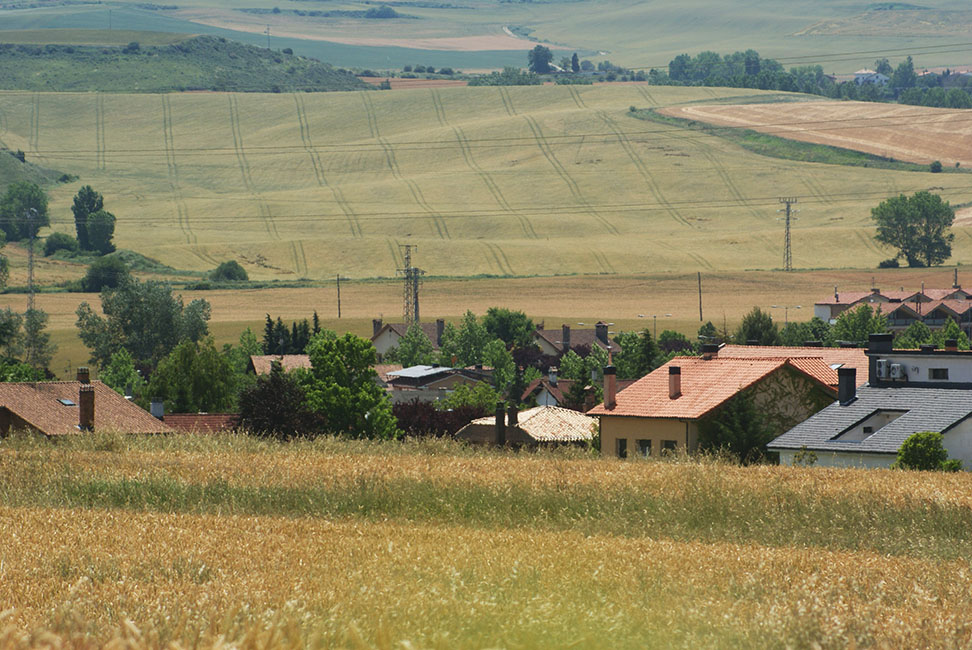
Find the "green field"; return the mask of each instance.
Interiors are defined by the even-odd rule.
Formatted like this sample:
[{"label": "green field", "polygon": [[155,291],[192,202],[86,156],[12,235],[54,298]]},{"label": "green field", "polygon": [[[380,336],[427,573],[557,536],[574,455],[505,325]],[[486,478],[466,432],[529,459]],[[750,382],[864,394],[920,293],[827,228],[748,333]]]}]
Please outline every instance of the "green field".
[{"label": "green field", "polygon": [[[70,197],[85,183],[104,193],[106,207],[118,216],[116,243],[180,269],[209,270],[225,259],[238,258],[254,279],[332,278],[337,272],[353,278],[393,276],[402,263],[399,244],[418,244],[417,264],[431,275],[465,276],[771,269],[781,266],[782,226],[778,220],[778,196],[799,196],[801,213],[793,234],[796,268],[872,267],[889,255],[871,240],[870,208],[889,195],[937,186],[953,204],[972,200],[965,177],[798,162],[760,156],[713,135],[633,118],[628,109],[764,94],[751,90],[599,85],[588,87],[451,88],[384,92],[309,94],[184,94],[152,95],[1,93],[0,141],[11,150],[24,149],[28,160],[81,178],[52,188],[52,227],[71,232]],[[959,229],[953,261],[972,264],[966,229]]]}]

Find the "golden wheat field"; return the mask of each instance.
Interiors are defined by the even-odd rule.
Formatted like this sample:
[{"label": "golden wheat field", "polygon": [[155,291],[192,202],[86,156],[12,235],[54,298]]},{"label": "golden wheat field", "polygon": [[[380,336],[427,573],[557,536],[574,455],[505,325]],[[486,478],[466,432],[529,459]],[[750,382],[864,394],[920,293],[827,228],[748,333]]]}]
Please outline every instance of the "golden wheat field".
[{"label": "golden wheat field", "polygon": [[0,441],[0,603],[0,648],[95,647],[110,641],[123,647],[533,648],[538,647],[963,647],[972,642],[968,475],[773,467],[738,468],[713,460],[627,462],[593,458],[583,453],[523,454],[474,451],[448,442],[360,443],[329,439],[285,445],[235,437],[155,439],[102,435],[57,444],[16,436]]},{"label": "golden wheat field", "polygon": [[[778,197],[799,196],[801,212],[795,226],[793,264],[798,268],[872,267],[890,253],[873,244],[869,209],[889,195],[937,186],[954,203],[972,200],[972,192],[962,175],[940,175],[797,162],[756,156],[716,136],[631,118],[628,109],[732,101],[805,98],[750,90],[601,85],[488,88],[440,88],[377,92],[302,94],[197,93],[160,95],[0,93],[0,141],[9,148],[24,150],[30,160],[80,177],[51,191],[54,230],[72,231],[71,198],[83,183],[105,194],[106,207],[118,216],[117,243],[178,268],[202,271],[235,257],[255,279],[392,277],[403,264],[401,244],[417,245],[415,263],[431,275],[535,275],[772,269],[783,265]],[[964,228],[960,230],[954,261],[972,262]]]}]

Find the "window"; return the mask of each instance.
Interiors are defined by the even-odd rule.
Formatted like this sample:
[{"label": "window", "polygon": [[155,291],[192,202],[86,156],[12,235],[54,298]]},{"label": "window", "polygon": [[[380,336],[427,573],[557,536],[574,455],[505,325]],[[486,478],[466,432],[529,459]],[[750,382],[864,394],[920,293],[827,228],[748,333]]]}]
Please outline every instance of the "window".
[{"label": "window", "polygon": [[928,378],[931,380],[948,380],[949,376],[948,368],[929,368],[928,373]]},{"label": "window", "polygon": [[864,426],[863,429],[863,434],[869,434],[873,433],[873,427],[871,426]]},{"label": "window", "polygon": [[677,442],[673,440],[663,440],[662,443],[662,455],[674,454],[677,448]]},{"label": "window", "polygon": [[62,399],[58,399],[58,400],[62,405],[69,406],[76,406],[77,404],[71,400],[66,398],[60,398]]},{"label": "window", "polygon": [[617,453],[617,457],[623,459],[627,458],[627,440],[624,438],[619,438],[616,442],[617,447],[616,451]]},{"label": "window", "polygon": [[639,454],[644,457],[649,457],[651,454],[651,439],[638,439],[637,443]]}]

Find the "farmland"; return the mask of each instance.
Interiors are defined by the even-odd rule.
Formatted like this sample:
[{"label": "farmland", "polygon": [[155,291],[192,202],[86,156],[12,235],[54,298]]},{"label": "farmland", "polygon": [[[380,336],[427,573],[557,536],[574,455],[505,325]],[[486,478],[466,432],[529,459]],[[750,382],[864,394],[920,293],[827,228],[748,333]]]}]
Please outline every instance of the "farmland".
[{"label": "farmland", "polygon": [[[0,93],[4,146],[25,151],[29,160],[80,177],[51,191],[53,229],[71,232],[70,197],[85,183],[104,193],[107,208],[118,216],[116,243],[177,268],[205,272],[225,259],[238,259],[255,280],[391,277],[402,264],[400,244],[419,245],[417,264],[430,275],[473,277],[778,269],[781,258],[778,196],[800,196],[802,212],[794,234],[795,268],[873,267],[889,254],[871,241],[870,207],[892,194],[934,187],[955,204],[972,200],[972,190],[961,176],[784,161],[752,154],[717,136],[631,118],[628,107],[658,107],[752,98],[807,99],[743,89],[674,88],[624,85],[575,87],[441,88],[359,93],[241,95],[216,93],[152,95]],[[972,249],[957,244],[954,261],[972,263]]]},{"label": "farmland", "polygon": [[38,642],[42,629],[65,640],[125,638],[134,648],[176,643],[208,648],[221,640],[265,646],[380,647],[574,647],[768,646],[951,647],[968,644],[969,475],[769,467],[739,468],[712,461],[620,462],[575,455],[482,453],[442,442],[372,444],[330,440],[280,445],[233,437],[133,439],[104,435],[57,444],[16,437],[0,442],[0,467],[5,478],[0,495],[0,546],[5,550],[0,597],[7,607],[0,644],[12,649]]}]

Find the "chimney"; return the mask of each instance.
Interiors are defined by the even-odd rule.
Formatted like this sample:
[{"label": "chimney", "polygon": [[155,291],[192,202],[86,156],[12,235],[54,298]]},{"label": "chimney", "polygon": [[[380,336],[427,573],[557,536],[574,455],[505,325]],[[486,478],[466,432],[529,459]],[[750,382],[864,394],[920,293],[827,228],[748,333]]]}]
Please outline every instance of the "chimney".
[{"label": "chimney", "polygon": [[806,347],[819,348],[823,347],[822,341],[816,340],[809,340],[803,342],[803,346]]},{"label": "chimney", "polygon": [[557,376],[558,368],[555,366],[551,366],[548,371],[548,379],[549,383],[553,386],[557,386]]},{"label": "chimney", "polygon": [[150,414],[154,417],[160,420],[164,420],[164,402],[160,400],[154,400],[150,402]]},{"label": "chimney", "polygon": [[834,290],[834,302],[838,304],[839,304],[839,296],[838,289],[837,285],[835,285]]},{"label": "chimney", "polygon": [[935,350],[936,346],[935,344],[921,344],[920,349],[921,353],[926,354],[931,353]]},{"label": "chimney", "polygon": [[570,326],[563,324],[562,327],[562,335],[561,340],[563,348],[563,352],[566,354],[570,349],[571,345],[571,333]]},{"label": "chimney", "polygon": [[516,402],[512,401],[508,407],[508,418],[507,422],[512,434],[512,429],[518,426],[518,406]]},{"label": "chimney", "polygon": [[759,344],[759,340],[755,339],[747,339],[746,341],[746,345],[749,346],[758,346]]},{"label": "chimney", "polygon": [[596,338],[600,340],[603,344],[608,345],[608,324],[602,322],[598,322],[595,326],[595,332]]},{"label": "chimney", "polygon": [[680,367],[676,366],[669,366],[669,395],[670,399],[678,399],[681,395],[681,374]]},{"label": "chimney", "polygon": [[94,386],[87,384],[83,384],[79,389],[79,428],[83,431],[92,431],[94,428],[95,414],[95,401]]},{"label": "chimney", "polygon": [[504,402],[497,402],[495,413],[495,441],[498,446],[503,446],[506,444],[505,425],[505,406]]},{"label": "chimney", "polygon": [[957,266],[954,270],[953,283],[952,288],[955,289],[959,289],[960,285],[958,281],[958,271]]},{"label": "chimney", "polygon": [[841,367],[837,369],[838,375],[838,400],[841,405],[847,405],[856,399],[856,368],[850,367]]},{"label": "chimney", "polygon": [[957,339],[946,339],[944,343],[945,345],[945,350],[949,352],[958,352],[958,343]]},{"label": "chimney", "polygon": [[604,368],[604,404],[606,409],[613,409],[616,405],[616,370],[613,365],[609,365]]},{"label": "chimney", "polygon": [[893,351],[893,334],[877,334],[873,333],[869,335],[868,347],[866,351],[874,353],[888,353]]},{"label": "chimney", "polygon": [[383,322],[381,318],[373,319],[373,337],[378,335],[383,326]]},{"label": "chimney", "polygon": [[703,360],[710,360],[717,357],[719,352],[720,347],[719,344],[707,343],[703,344],[701,348]]},{"label": "chimney", "polygon": [[90,372],[88,367],[84,366],[79,366],[77,369],[77,381],[83,384],[90,384]]},{"label": "chimney", "polygon": [[436,327],[435,342],[435,347],[440,347],[445,324],[443,319],[437,319],[435,323]]}]

